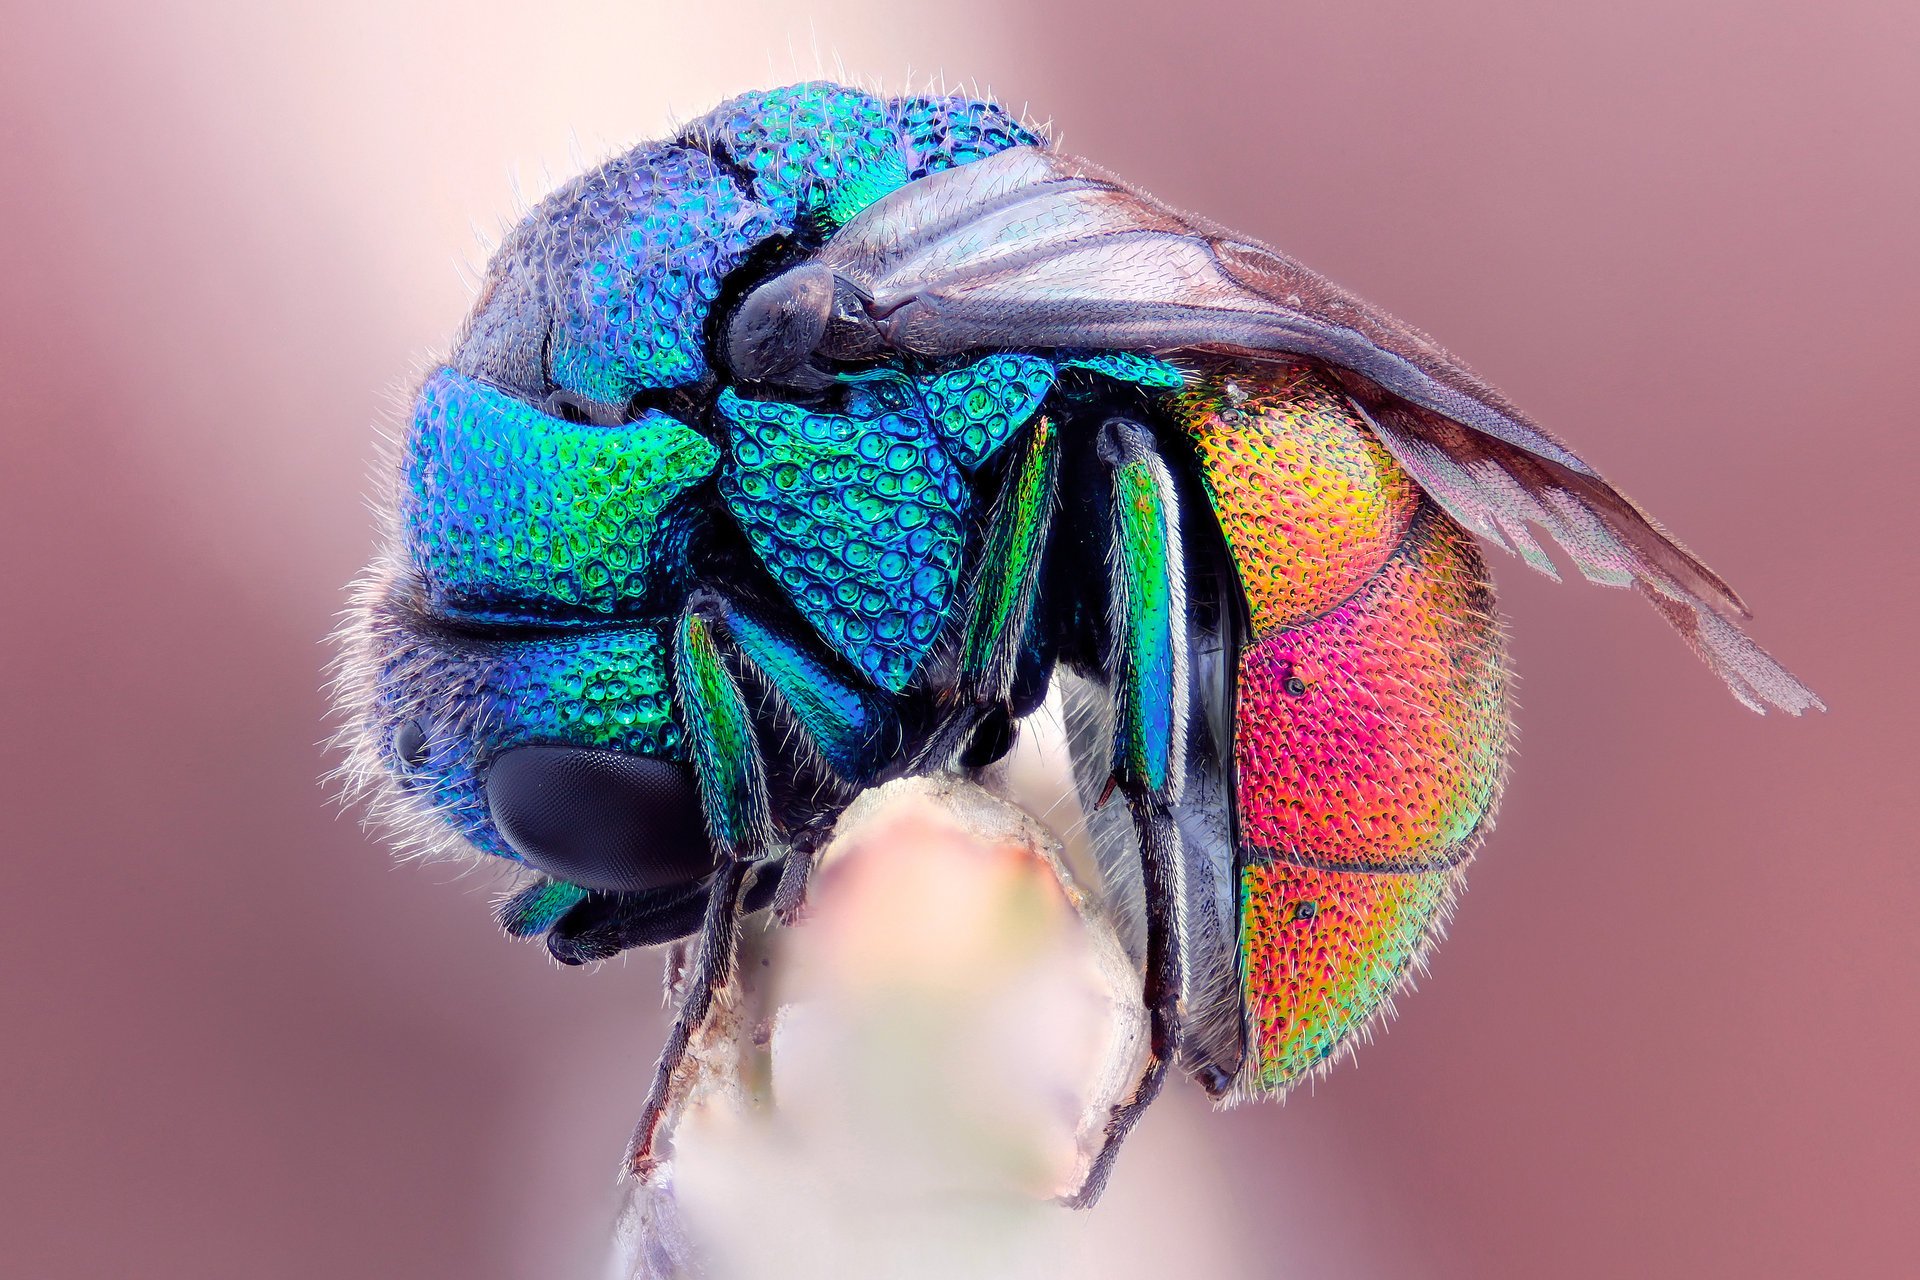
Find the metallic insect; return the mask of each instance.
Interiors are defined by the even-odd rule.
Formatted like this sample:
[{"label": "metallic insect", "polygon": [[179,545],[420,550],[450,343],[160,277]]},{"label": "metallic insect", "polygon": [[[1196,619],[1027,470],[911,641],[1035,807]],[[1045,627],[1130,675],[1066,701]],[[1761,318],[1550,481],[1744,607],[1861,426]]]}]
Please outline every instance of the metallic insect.
[{"label": "metallic insect", "polygon": [[1729,587],[1571,451],[1426,337],[1268,247],[1174,210],[1050,145],[993,104],[957,97],[882,97],[818,82],[737,97],[666,142],[642,145],[558,189],[508,236],[452,354],[424,378],[402,446],[390,543],[360,586],[340,672],[352,776],[413,845],[504,858],[529,873],[499,919],[570,965],[697,935],[699,959],[630,1156],[646,1168],[666,1080],[729,970],[741,913],[799,904],[813,852],[855,793],[891,776],[988,764],[1057,687],[1087,805],[1140,912],[1153,1059],[1080,1199],[1097,1196],[1119,1142],[1175,1064],[1218,1098],[1271,1096],[1330,1064],[1387,1003],[1447,916],[1501,792],[1508,746],[1507,660],[1477,536],[1555,572],[1528,528],[1544,529],[1588,579],[1641,593],[1748,706],[1800,712],[1821,704],[1735,625],[1747,612]]}]

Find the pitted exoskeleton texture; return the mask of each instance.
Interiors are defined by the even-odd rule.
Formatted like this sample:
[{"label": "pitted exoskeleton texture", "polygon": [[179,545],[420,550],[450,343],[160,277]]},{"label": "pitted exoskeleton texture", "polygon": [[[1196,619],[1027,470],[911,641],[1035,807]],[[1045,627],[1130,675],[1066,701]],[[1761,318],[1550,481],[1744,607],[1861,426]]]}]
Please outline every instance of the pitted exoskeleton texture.
[{"label": "pitted exoskeleton texture", "polygon": [[961,569],[971,494],[963,477],[923,418],[898,412],[865,419],[817,413],[782,402],[741,400],[729,391],[722,395],[719,410],[730,426],[732,460],[720,483],[721,495],[779,585],[832,645],[876,684],[896,694],[904,690],[947,621]]},{"label": "pitted exoskeleton texture", "polygon": [[687,127],[682,139],[726,158],[746,179],[754,195],[808,237],[823,238],[876,200],[908,182],[1018,146],[1041,145],[1041,139],[994,104],[956,96],[909,96],[890,100],[826,81],[743,94]]},{"label": "pitted exoskeleton texture", "polygon": [[390,544],[358,595],[341,686],[355,775],[422,846],[459,845],[536,870],[499,916],[570,964],[700,933],[698,956],[631,1158],[642,1172],[678,1056],[728,977],[740,912],[801,906],[812,852],[860,789],[904,773],[986,768],[1056,690],[1114,915],[1135,922],[1152,1050],[1079,1199],[1096,1196],[1117,1143],[1176,1063],[1218,1098],[1278,1094],[1347,1052],[1422,960],[1494,815],[1509,749],[1506,652],[1475,534],[1553,572],[1533,530],[1545,531],[1589,579],[1638,589],[1749,705],[1801,712],[1820,702],[1739,629],[1745,608],[1727,585],[1571,450],[1427,337],[1270,247],[1179,211],[1068,155],[990,102],[813,83],[742,94],[665,141],[620,154],[545,198],[501,245],[465,332],[421,387],[403,450]]},{"label": "pitted exoskeleton texture", "polygon": [[788,230],[788,223],[749,195],[728,171],[699,149],[663,143],[643,145],[555,191],[509,237],[490,266],[482,298],[449,363],[468,375],[538,398],[556,390],[615,407],[639,392],[697,384],[712,373],[705,353],[704,327],[724,281],[761,243]]},{"label": "pitted exoskeleton texture", "polygon": [[687,585],[688,547],[700,514],[685,501],[690,491],[714,472],[720,451],[699,432],[667,415],[650,410],[626,425],[600,426],[562,421],[450,369],[431,375],[420,393],[409,448],[404,510],[410,558],[427,583],[432,606],[450,616],[498,620],[641,613],[650,603],[675,608]]}]

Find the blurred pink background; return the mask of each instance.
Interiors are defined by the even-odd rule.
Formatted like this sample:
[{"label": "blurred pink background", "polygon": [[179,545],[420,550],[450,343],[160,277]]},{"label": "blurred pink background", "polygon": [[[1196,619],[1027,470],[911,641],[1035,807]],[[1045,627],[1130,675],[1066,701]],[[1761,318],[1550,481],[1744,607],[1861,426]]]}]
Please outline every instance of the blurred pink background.
[{"label": "blurred pink background", "polygon": [[479,241],[559,176],[742,88],[830,71],[979,83],[1057,123],[1067,145],[1173,201],[1270,240],[1439,335],[1682,534],[1757,607],[1759,633],[1834,709],[1804,722],[1751,716],[1630,596],[1543,581],[1498,558],[1521,674],[1523,749],[1505,813],[1434,972],[1386,1036],[1309,1096],[1219,1116],[1187,1089],[1152,1114],[1114,1193],[1139,1213],[1163,1155],[1189,1171],[1240,1274],[1364,1277],[1908,1275],[1920,1256],[1916,996],[1915,362],[1920,343],[1920,8],[1890,0],[1624,0],[1604,6],[1479,3],[969,3],[607,7],[355,2],[320,6],[13,4],[0,61],[0,256],[7,713],[1,769],[12,918],[0,935],[0,1229],[10,1276],[560,1276],[588,1274],[603,1250],[613,1167],[661,1030],[653,957],[568,973],[494,934],[483,877],[390,862],[322,792],[320,642],[372,538],[361,499],[376,423],[464,312]]}]

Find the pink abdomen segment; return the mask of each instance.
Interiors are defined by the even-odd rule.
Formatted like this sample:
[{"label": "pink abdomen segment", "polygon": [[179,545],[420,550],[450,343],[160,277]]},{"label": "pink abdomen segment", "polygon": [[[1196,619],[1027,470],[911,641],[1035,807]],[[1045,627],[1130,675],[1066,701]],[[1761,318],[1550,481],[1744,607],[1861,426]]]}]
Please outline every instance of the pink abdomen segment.
[{"label": "pink abdomen segment", "polygon": [[1471,537],[1423,495],[1332,382],[1313,368],[1235,364],[1206,369],[1183,397],[1183,424],[1247,600],[1253,634],[1239,662],[1234,754],[1240,858],[1240,936],[1249,1055],[1235,1085],[1242,1096],[1278,1092],[1334,1058],[1390,999],[1437,932],[1463,882],[1464,868],[1497,803],[1509,740],[1506,661],[1486,568]]},{"label": "pink abdomen segment", "polygon": [[1250,1054],[1238,1085],[1243,1092],[1279,1091],[1336,1055],[1388,1000],[1435,935],[1463,881],[1463,869],[1498,801],[1509,737],[1504,650],[1483,561],[1469,536],[1430,504],[1419,515],[1407,540],[1357,594],[1320,617],[1259,639],[1242,655],[1236,733],[1241,870],[1241,934]]}]

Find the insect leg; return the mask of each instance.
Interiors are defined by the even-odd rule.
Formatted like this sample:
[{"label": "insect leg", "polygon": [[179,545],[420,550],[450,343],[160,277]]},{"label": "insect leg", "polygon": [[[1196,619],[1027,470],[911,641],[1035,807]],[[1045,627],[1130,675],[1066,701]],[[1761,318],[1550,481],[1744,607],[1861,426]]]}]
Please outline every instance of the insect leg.
[{"label": "insect leg", "polygon": [[820,801],[846,801],[873,780],[881,763],[898,748],[899,728],[890,705],[867,687],[838,673],[833,663],[792,633],[760,619],[751,608],[716,597],[716,616],[723,618],[743,680],[762,694],[763,719],[779,737],[782,753],[796,753],[809,763],[786,770],[789,792],[801,777],[812,778],[811,795],[786,795],[785,863],[771,902],[781,923],[790,923],[802,906],[815,851],[839,805]]},{"label": "insect leg", "polygon": [[1112,523],[1109,551],[1110,613],[1109,675],[1116,701],[1112,778],[1129,804],[1141,846],[1146,932],[1144,995],[1150,1026],[1149,1060],[1139,1085],[1109,1116],[1106,1142],[1082,1187],[1068,1202],[1075,1207],[1091,1207],[1103,1190],[1122,1142],[1161,1089],[1168,1067],[1179,1052],[1179,1000],[1182,962],[1177,924],[1179,841],[1168,810],[1182,790],[1188,702],[1187,606],[1177,498],[1170,473],[1145,426],[1117,417],[1104,425],[1099,441],[1099,455],[1110,471]]},{"label": "insect leg", "polygon": [[1039,588],[1040,572],[1056,502],[1060,452],[1058,430],[1044,415],[1035,421],[1013,471],[1004,484],[991,517],[961,641],[959,685],[964,698],[983,704],[1005,705],[1010,699]]},{"label": "insect leg", "polygon": [[[673,658],[676,693],[719,867],[705,896],[698,956],[685,983],[681,1007],[660,1060],[647,1104],[629,1152],[628,1165],[636,1174],[646,1171],[679,1063],[732,972],[743,891],[748,911],[765,903],[767,889],[783,922],[799,909],[824,822],[856,788],[870,781],[879,764],[897,746],[898,726],[886,701],[838,674],[831,661],[781,627],[763,620],[752,608],[707,591],[691,602],[680,621]],[[779,780],[770,776],[762,758],[761,729],[784,735],[780,748],[795,759]],[[764,865],[777,848],[787,858],[776,885],[763,879],[747,891],[748,868]],[[781,790],[782,829],[776,834],[770,816],[776,784]],[[812,778],[816,795],[794,794],[796,779]],[[761,698],[758,716],[747,702],[756,690]]]},{"label": "insect leg", "polygon": [[1100,439],[1100,456],[1110,469],[1112,488],[1112,524],[1109,554],[1109,625],[1112,638],[1109,665],[1117,703],[1113,765],[1116,782],[1131,795],[1148,795],[1164,804],[1178,800],[1183,778],[1189,671],[1186,641],[1186,589],[1176,494],[1170,473],[1146,427],[1118,417],[1107,422]]},{"label": "insect leg", "polygon": [[654,1142],[667,1109],[672,1085],[693,1036],[707,1019],[716,994],[731,978],[737,937],[740,900],[751,865],[774,846],[764,764],[752,718],[718,641],[711,600],[698,599],[683,613],[677,630],[674,659],[675,688],[704,805],[709,833],[719,858],[707,898],[698,957],[686,981],[682,1003],[656,1067],[654,1079],[624,1163],[632,1176],[644,1177],[652,1169]]}]

